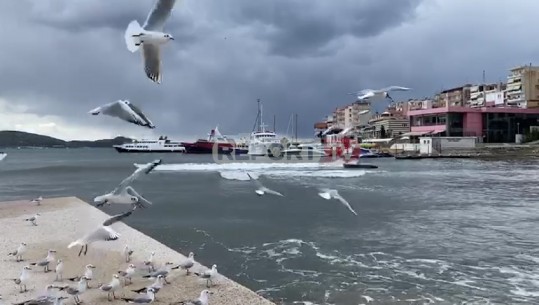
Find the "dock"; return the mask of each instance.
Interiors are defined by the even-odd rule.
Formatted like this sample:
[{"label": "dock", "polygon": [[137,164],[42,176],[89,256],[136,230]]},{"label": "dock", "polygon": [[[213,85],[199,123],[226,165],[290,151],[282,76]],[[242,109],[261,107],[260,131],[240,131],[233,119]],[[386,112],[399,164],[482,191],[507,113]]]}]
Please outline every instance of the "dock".
[{"label": "dock", "polygon": [[[65,279],[83,275],[85,265],[92,263],[95,267],[93,280],[89,282],[92,287],[79,297],[86,304],[128,304],[121,297],[131,298],[143,296],[131,291],[151,285],[154,281],[141,277],[149,271],[143,268],[143,261],[149,258],[151,251],[155,251],[156,270],[167,262],[180,263],[187,257],[121,222],[113,224],[112,228],[121,235],[117,241],[95,242],[89,246],[87,255],[77,256],[81,247],[67,248],[68,244],[95,229],[110,216],[91,205],[75,197],[56,198],[44,199],[39,206],[29,201],[18,201],[0,202],[0,223],[3,237],[0,241],[0,246],[5,253],[0,254],[2,267],[2,283],[0,293],[5,304],[11,304],[31,299],[45,294],[45,287],[50,284],[58,286],[76,285],[77,283]],[[191,274],[187,276],[185,270],[174,270],[171,276],[166,279],[171,283],[164,286],[156,295],[156,304],[165,304],[186,300],[196,300],[202,290],[206,289],[206,282],[192,273],[209,269],[196,262],[191,270]],[[276,305],[243,286],[219,274],[214,286],[209,289],[212,293],[209,300],[209,305]],[[132,284],[125,286],[116,294],[117,300],[107,301],[107,293],[95,288],[99,283],[108,284],[114,274],[128,266],[122,253],[126,243],[134,251],[131,263],[136,264],[138,272],[132,277]],[[55,260],[62,259],[64,263],[64,281],[55,281],[56,276],[55,271],[56,261],[50,265],[51,272],[45,273],[43,267],[31,266],[30,277],[26,292],[20,294],[19,287],[12,279],[18,278],[23,267],[31,263],[42,261],[46,256],[49,248],[57,251]],[[28,246],[22,262],[16,262],[15,257],[8,256],[9,252],[15,251],[21,242],[25,242]],[[36,226],[25,220],[37,213],[41,215]],[[63,304],[75,304],[73,297],[61,291],[57,295],[70,296]]]}]

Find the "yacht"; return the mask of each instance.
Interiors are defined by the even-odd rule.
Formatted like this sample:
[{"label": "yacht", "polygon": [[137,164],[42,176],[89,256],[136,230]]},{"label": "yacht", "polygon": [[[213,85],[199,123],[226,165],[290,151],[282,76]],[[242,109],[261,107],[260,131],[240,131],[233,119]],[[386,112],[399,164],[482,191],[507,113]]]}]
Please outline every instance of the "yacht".
[{"label": "yacht", "polygon": [[283,155],[293,155],[305,157],[326,157],[326,152],[321,144],[307,143],[297,143],[291,145],[286,149],[282,151]]},{"label": "yacht", "polygon": [[133,142],[120,145],[112,145],[119,153],[175,153],[181,153],[185,152],[185,147],[180,144],[182,143],[169,140],[167,136],[160,136],[158,140],[133,140]]},{"label": "yacht", "polygon": [[262,111],[262,107],[259,99],[258,101],[258,111],[257,118],[255,124],[258,123],[258,130],[251,132],[248,148],[248,155],[257,156],[277,156],[281,154],[284,148],[280,140],[275,132],[266,130],[263,122]]}]

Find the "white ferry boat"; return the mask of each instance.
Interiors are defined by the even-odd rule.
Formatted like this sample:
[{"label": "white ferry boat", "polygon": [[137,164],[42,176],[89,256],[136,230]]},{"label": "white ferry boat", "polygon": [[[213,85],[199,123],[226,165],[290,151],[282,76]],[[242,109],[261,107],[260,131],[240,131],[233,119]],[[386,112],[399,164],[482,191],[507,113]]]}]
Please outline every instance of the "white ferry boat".
[{"label": "white ferry boat", "polygon": [[133,142],[120,145],[114,145],[113,147],[120,153],[127,153],[125,152],[134,153],[174,153],[172,152],[180,153],[184,153],[186,150],[184,146],[182,146],[180,142],[170,141],[166,136],[162,136],[157,140],[133,140]]},{"label": "white ferry boat", "polygon": [[262,109],[261,104],[259,99],[258,101],[258,113],[257,118],[255,124],[259,123],[258,130],[251,133],[248,148],[248,155],[259,156],[280,156],[284,148],[280,140],[275,132],[266,130],[262,120]]}]

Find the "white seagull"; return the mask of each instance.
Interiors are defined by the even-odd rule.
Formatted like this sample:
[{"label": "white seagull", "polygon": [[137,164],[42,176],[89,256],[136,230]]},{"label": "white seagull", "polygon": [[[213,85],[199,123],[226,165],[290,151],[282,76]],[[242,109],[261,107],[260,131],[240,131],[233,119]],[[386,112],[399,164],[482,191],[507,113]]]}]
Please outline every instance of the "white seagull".
[{"label": "white seagull", "polygon": [[284,197],[285,196],[276,191],[270,189],[262,185],[258,180],[253,178],[248,172],[247,174],[251,181],[253,181],[257,187],[257,188],[255,191],[256,194],[260,196],[261,196],[267,193],[267,194],[271,194]]},{"label": "white seagull", "polygon": [[36,203],[37,205],[41,205],[40,204],[43,199],[43,197],[41,196],[38,197],[31,200],[31,203]]},{"label": "white seagull", "polygon": [[139,108],[134,105],[128,100],[117,100],[117,101],[102,105],[88,112],[94,116],[101,114],[119,118],[123,120],[134,124],[152,129],[156,127],[146,116]]},{"label": "white seagull", "polygon": [[157,84],[161,83],[162,75],[161,71],[160,46],[175,38],[170,34],[162,32],[166,21],[169,17],[176,1],[174,0],[158,0],[147,18],[142,28],[136,20],[130,22],[125,32],[124,36],[127,48],[131,52],[136,52],[142,44],[142,52],[144,63],[144,70],[147,77]]},{"label": "white seagull", "polygon": [[120,236],[120,234],[113,230],[110,226],[115,223],[131,215],[134,209],[124,213],[115,215],[103,222],[101,226],[92,232],[87,234],[81,238],[69,244],[67,248],[71,248],[78,245],[82,246],[79,252],[78,256],[80,256],[84,249],[84,255],[86,255],[88,250],[88,245],[94,242],[101,241],[110,241],[117,240]]},{"label": "white seagull", "polygon": [[181,263],[179,265],[180,268],[186,270],[186,274],[189,275],[190,271],[188,270],[194,266],[194,253],[192,252],[190,252],[187,258]]},{"label": "white seagull", "polygon": [[358,91],[353,93],[349,93],[349,94],[354,95],[356,95],[358,101],[365,100],[371,100],[379,98],[387,98],[393,101],[393,100],[390,95],[389,97],[389,92],[394,91],[407,91],[411,90],[410,88],[398,86],[389,86],[389,87],[378,89],[372,90],[374,89],[366,89]]},{"label": "white seagull", "polygon": [[71,281],[81,281],[79,280],[83,277],[86,278],[87,289],[88,288],[90,288],[89,283],[93,278],[93,269],[97,268],[95,266],[91,264],[87,264],[85,267],[85,271],[83,276],[81,277],[75,277],[68,279]]},{"label": "white seagull", "polygon": [[63,259],[58,259],[57,264],[55,269],[56,277],[56,281],[61,280],[63,280],[63,276],[64,264],[62,260]]},{"label": "white seagull", "polygon": [[195,272],[194,274],[198,276],[203,279],[206,279],[206,287],[209,288],[210,288],[210,282],[213,286],[214,285],[213,281],[217,275],[218,273],[216,264],[214,264],[211,269],[204,271],[203,273],[199,273]]},{"label": "white seagull", "polygon": [[334,199],[338,200],[351,211],[354,215],[358,215],[356,212],[346,200],[339,194],[337,190],[333,189],[322,188],[318,194],[321,197],[327,200]]},{"label": "white seagull", "polygon": [[[23,292],[24,292],[28,291],[26,287],[26,285],[28,282],[30,275],[27,271],[31,270],[30,266],[25,266],[21,272],[19,278],[12,280],[16,283],[15,284],[19,285],[21,294]],[[22,288],[24,285],[24,291],[23,288]]]},{"label": "white seagull", "polygon": [[49,248],[47,255],[45,259],[39,262],[35,263],[31,263],[30,265],[44,267],[44,272],[46,273],[50,271],[49,264],[55,260],[55,256],[56,250],[50,249]]},{"label": "white seagull", "polygon": [[29,221],[35,226],[37,226],[37,220],[41,215],[38,213],[33,216],[29,218],[25,219],[25,221]]},{"label": "white seagull", "polygon": [[16,251],[9,253],[8,256],[14,256],[16,257],[16,261],[19,262],[23,260],[23,255],[26,251],[27,247],[27,244],[23,242],[22,241]]},{"label": "white seagull", "polygon": [[143,304],[148,304],[152,303],[155,299],[155,291],[153,288],[149,288],[146,292],[146,296],[137,298],[123,298],[121,299],[128,303]]},{"label": "white seagull", "polygon": [[70,286],[63,287],[59,287],[60,290],[64,291],[68,294],[73,296],[74,299],[76,304],[78,304],[82,303],[82,302],[79,297],[79,296],[85,292],[86,292],[88,286],[87,283],[87,279],[86,277],[82,277],[79,281],[76,287]]},{"label": "white seagull", "polygon": [[208,290],[203,290],[200,294],[199,298],[196,300],[189,300],[171,303],[171,305],[208,305],[209,303],[209,295],[214,293]]},{"label": "white seagull", "polygon": [[107,204],[131,204],[136,207],[140,208],[144,208],[148,205],[151,205],[152,203],[137,193],[130,185],[134,180],[138,178],[144,174],[149,174],[156,167],[162,162],[160,158],[137,168],[131,175],[126,178],[111,192],[94,198],[94,202],[98,207]]},{"label": "white seagull", "polygon": [[[12,304],[15,305],[52,305],[52,304],[56,305],[55,301],[57,298],[55,289],[59,288],[52,285],[47,285],[45,294],[32,299],[17,303]],[[68,297],[63,297],[61,298],[65,299]]]},{"label": "white seagull", "polygon": [[108,300],[111,301],[111,296],[112,298],[112,299],[116,299],[115,292],[116,291],[120,288],[121,288],[121,283],[118,274],[113,274],[112,279],[110,283],[105,285],[102,285],[98,288],[101,290],[108,293]]},{"label": "white seagull", "polygon": [[134,250],[130,249],[128,245],[125,245],[123,253],[125,257],[126,262],[130,262],[131,260],[131,255],[133,254]]},{"label": "white seagull", "polygon": [[118,274],[124,278],[124,283],[125,287],[127,284],[127,280],[129,279],[129,283],[132,283],[132,277],[135,273],[136,269],[136,266],[133,264],[129,264],[125,271],[118,271]]}]

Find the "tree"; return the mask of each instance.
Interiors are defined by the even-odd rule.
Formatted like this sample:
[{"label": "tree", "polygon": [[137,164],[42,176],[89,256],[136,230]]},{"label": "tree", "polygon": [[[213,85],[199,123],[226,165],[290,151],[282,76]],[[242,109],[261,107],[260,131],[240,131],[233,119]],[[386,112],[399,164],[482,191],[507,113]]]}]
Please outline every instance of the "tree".
[{"label": "tree", "polygon": [[380,137],[382,138],[386,138],[386,133],[385,128],[382,124],[380,131]]}]

